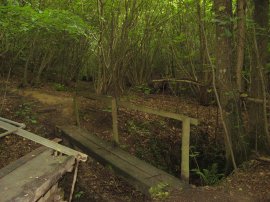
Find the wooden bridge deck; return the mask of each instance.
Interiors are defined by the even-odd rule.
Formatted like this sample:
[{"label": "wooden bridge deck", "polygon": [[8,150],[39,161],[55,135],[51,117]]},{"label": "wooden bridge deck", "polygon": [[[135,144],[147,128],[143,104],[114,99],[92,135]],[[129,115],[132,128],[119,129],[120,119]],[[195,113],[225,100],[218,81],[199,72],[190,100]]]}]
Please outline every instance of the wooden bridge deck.
[{"label": "wooden bridge deck", "polygon": [[58,128],[61,133],[62,137],[67,139],[75,145],[82,149],[86,153],[98,161],[102,164],[111,168],[120,176],[127,180],[131,184],[136,188],[146,194],[149,194],[149,189],[156,186],[161,183],[166,183],[168,190],[181,190],[187,186],[187,184],[175,177],[135,157],[115,146],[85,131],[74,126],[59,126]]},{"label": "wooden bridge deck", "polygon": [[32,201],[43,201],[44,195],[50,190],[57,185],[58,180],[67,172],[72,170],[75,160],[75,158],[71,156],[52,156],[52,150],[48,149],[45,147],[41,147],[12,163],[5,167],[0,170],[0,202],[17,201],[29,202]]}]

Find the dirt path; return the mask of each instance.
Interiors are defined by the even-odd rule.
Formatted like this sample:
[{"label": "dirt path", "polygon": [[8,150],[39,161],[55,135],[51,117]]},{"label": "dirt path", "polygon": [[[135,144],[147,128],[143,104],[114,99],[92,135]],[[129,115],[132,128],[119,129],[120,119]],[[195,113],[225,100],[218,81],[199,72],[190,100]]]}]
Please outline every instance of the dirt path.
[{"label": "dirt path", "polygon": [[59,92],[58,91],[57,95],[49,93],[40,92],[39,90],[25,90],[23,91],[18,91],[19,95],[26,96],[30,96],[33,98],[46,105],[53,106],[58,106],[61,110],[62,115],[68,117],[72,115],[73,113],[73,98],[69,95],[65,93]]}]

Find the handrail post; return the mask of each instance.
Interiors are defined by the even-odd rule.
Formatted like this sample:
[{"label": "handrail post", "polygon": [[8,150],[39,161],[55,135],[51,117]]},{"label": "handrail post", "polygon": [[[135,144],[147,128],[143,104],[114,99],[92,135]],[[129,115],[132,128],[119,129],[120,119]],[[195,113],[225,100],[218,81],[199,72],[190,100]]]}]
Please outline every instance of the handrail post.
[{"label": "handrail post", "polygon": [[182,151],[181,168],[181,176],[182,180],[187,181],[185,182],[189,183],[189,154],[190,136],[190,120],[191,119],[187,118],[183,120],[182,125]]},{"label": "handrail post", "polygon": [[112,113],[112,119],[113,135],[113,140],[116,145],[120,144],[119,143],[118,125],[117,114],[117,108],[118,110],[117,105],[116,98],[112,98],[112,109],[111,107]]}]

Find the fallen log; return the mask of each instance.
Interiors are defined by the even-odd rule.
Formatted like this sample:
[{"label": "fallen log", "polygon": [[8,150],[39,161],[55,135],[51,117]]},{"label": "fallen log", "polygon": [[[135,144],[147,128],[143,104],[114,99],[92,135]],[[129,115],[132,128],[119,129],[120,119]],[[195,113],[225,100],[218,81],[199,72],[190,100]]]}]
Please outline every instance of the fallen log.
[{"label": "fallen log", "polygon": [[57,108],[55,107],[45,107],[47,108],[42,108],[37,110],[37,113],[48,113],[57,111]]}]

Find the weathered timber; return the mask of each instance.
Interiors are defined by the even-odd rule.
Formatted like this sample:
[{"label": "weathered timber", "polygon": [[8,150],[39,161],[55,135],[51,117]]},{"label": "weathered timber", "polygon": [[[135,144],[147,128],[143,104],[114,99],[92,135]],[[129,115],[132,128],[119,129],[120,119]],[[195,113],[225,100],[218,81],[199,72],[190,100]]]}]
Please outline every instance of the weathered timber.
[{"label": "weathered timber", "polygon": [[16,122],[8,119],[6,119],[2,117],[0,117],[0,121],[3,122],[4,122],[17,126],[21,128],[25,128],[27,126],[25,124]]},{"label": "weathered timber", "polygon": [[[127,101],[124,101],[120,99],[117,99],[117,106],[133,110],[141,111],[142,112],[156,115],[181,121],[188,118],[190,119],[190,123],[197,126],[199,123],[199,121],[198,120],[184,115],[171,112],[169,112],[157,109],[154,109],[147,107],[139,105],[135,105]],[[80,93],[78,94],[86,98],[94,100],[98,100],[105,104],[107,105],[105,106],[111,106],[113,97],[109,96],[105,96],[92,94],[86,93]]]},{"label": "weathered timber", "polygon": [[[120,107],[126,108],[128,109],[140,111],[146,113],[152,114],[160,116],[167,118],[171,118],[173,119],[182,121],[187,118],[190,118],[190,123],[193,125],[198,125],[199,123],[199,121],[198,120],[184,115],[171,112],[164,111],[162,110],[149,108],[144,106],[136,105],[133,104],[127,101],[124,101],[120,99],[117,100],[117,105]],[[107,106],[111,106],[113,97],[109,96],[96,95],[94,94],[80,92],[80,93],[77,94],[80,95],[86,98],[94,100],[98,100],[102,102]]]},{"label": "weathered timber", "polygon": [[166,82],[181,83],[186,83],[195,85],[200,86],[204,86],[206,85],[199,82],[187,79],[174,79],[170,78],[168,79],[162,79],[152,80],[153,83]]},{"label": "weathered timber", "polygon": [[38,113],[48,113],[57,111],[57,107],[44,107],[46,108],[41,108],[36,111]]},{"label": "weathered timber", "polygon": [[20,128],[18,128],[12,125],[2,121],[0,121],[0,128],[2,128],[9,131],[14,131],[14,134],[16,134],[20,136],[33,141],[47,147],[55,150],[61,153],[63,153],[70,156],[74,156],[77,159],[84,162],[87,160],[87,155],[69,148],[55,142],[42,137],[27,131]]},{"label": "weathered timber", "polygon": [[112,110],[111,108],[112,114],[112,119],[113,135],[113,139],[115,144],[119,144],[119,140],[118,127],[118,120],[117,113],[118,109],[117,111],[117,105],[116,100],[114,97],[112,100]]},{"label": "weathered timber", "polygon": [[183,121],[187,119],[190,119],[190,123],[193,125],[198,125],[199,123],[197,119],[191,118],[187,116],[175,113],[164,111],[162,110],[149,108],[144,106],[136,105],[133,104],[129,102],[123,101],[119,100],[121,101],[118,101],[118,106],[125,108],[126,108],[139,111],[146,113],[152,114],[168,118],[171,118],[177,120]]},{"label": "weathered timber", "polygon": [[[19,167],[28,162],[34,158],[41,153],[48,149],[49,148],[44,147],[40,147],[26,155],[15,161],[6,166],[0,170],[0,179],[5,176],[17,169]],[[1,183],[1,179],[0,181]]]},{"label": "weathered timber", "polygon": [[181,156],[182,154],[181,165],[181,179],[187,182],[189,182],[189,154],[190,136],[190,119],[184,119],[182,125],[182,151]]},{"label": "weathered timber", "polygon": [[[49,148],[47,148],[43,146],[38,148],[24,156],[13,162],[12,162],[6,166],[4,168],[0,169],[0,179],[5,176],[11,172],[12,172],[18,168],[19,167],[28,162],[43,152]],[[55,142],[61,142],[61,139],[56,138],[52,140]]]},{"label": "weathered timber", "polygon": [[6,131],[0,134],[0,138],[2,138],[17,131],[18,130],[16,127],[16,129],[8,131]]},{"label": "weathered timber", "polygon": [[175,189],[179,191],[188,186],[188,185],[179,179],[133,156],[119,148],[93,135],[92,135],[85,131],[76,127],[70,126],[59,126],[58,128],[64,138],[65,137],[71,141],[85,152],[91,156],[104,165],[108,166],[114,170],[117,174],[125,179],[132,185],[139,190],[146,194],[149,194],[148,190],[152,187],[154,187],[161,183],[165,183],[168,184],[168,189],[171,190]]},{"label": "weathered timber", "polygon": [[29,161],[14,170],[1,178],[0,183],[0,196],[1,202],[17,201],[24,202],[31,202],[39,200],[45,194],[55,185],[64,174],[72,169],[75,161],[75,158],[71,156],[52,156],[52,152],[49,148],[45,150],[33,158],[28,157]]}]

